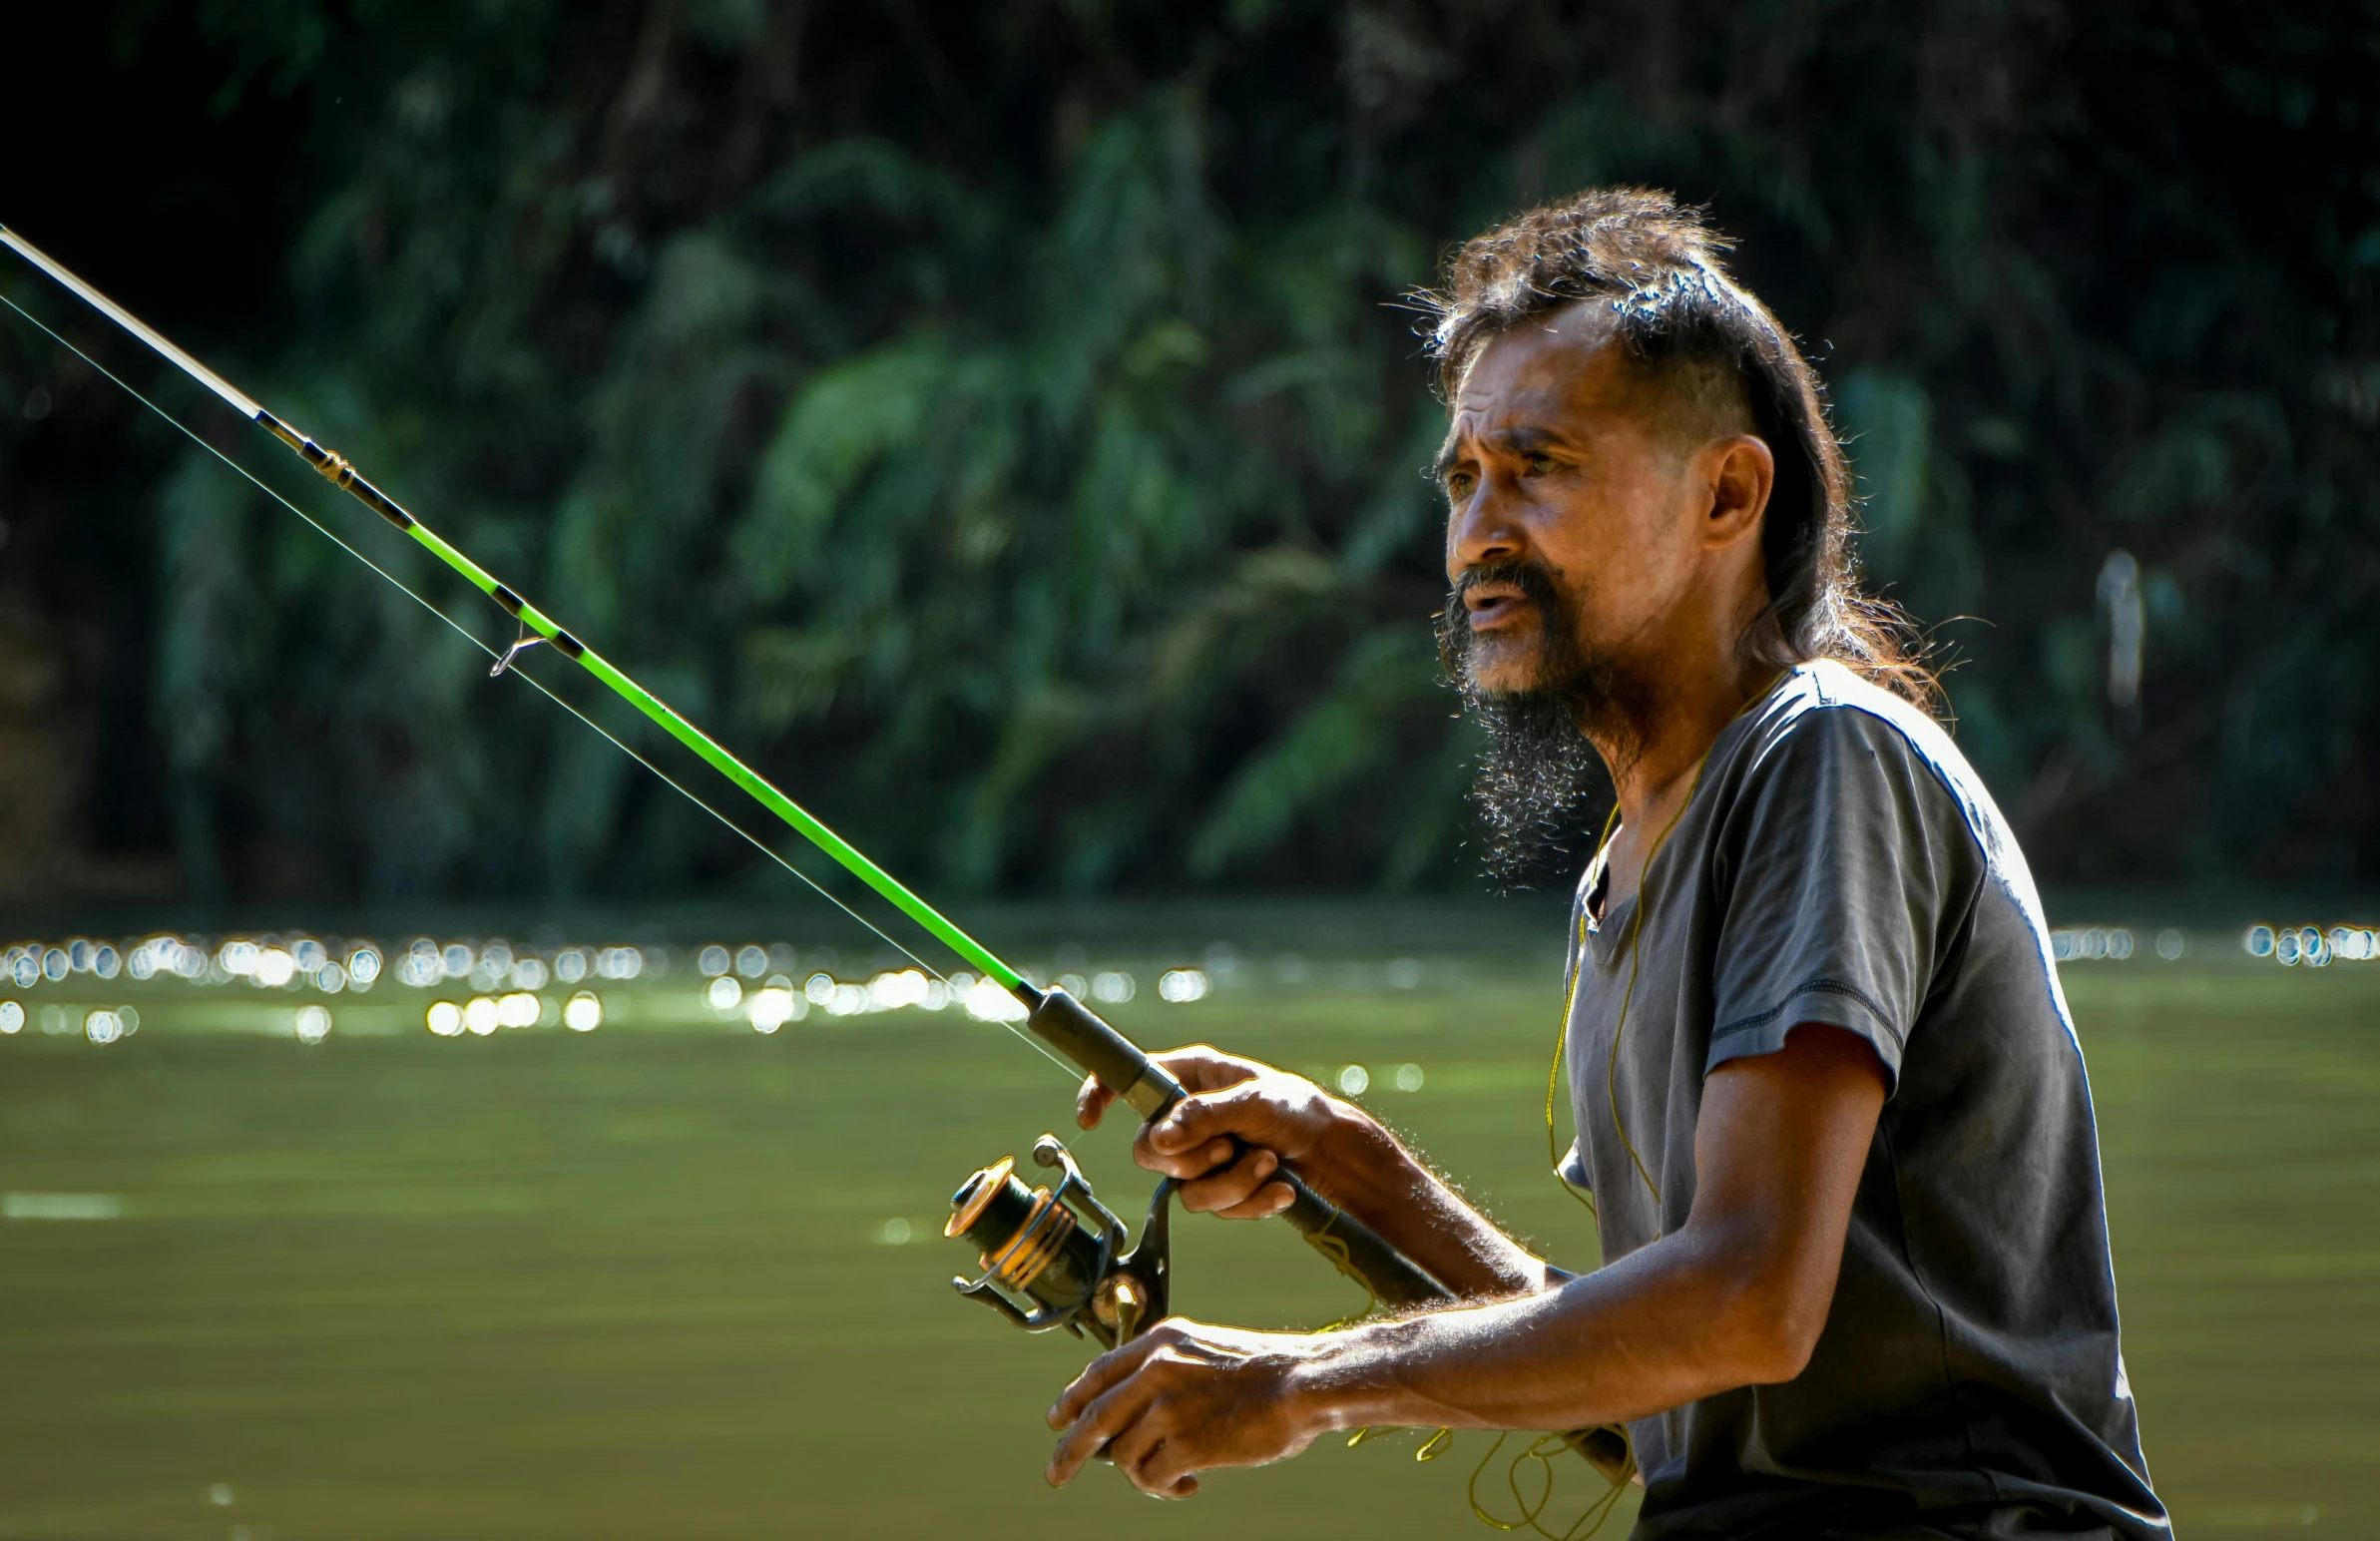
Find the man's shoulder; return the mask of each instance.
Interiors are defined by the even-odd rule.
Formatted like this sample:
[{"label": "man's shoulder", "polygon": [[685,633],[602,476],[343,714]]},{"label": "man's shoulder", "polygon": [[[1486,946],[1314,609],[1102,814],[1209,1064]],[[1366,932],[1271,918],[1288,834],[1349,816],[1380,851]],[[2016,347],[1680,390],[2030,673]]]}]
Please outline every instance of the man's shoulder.
[{"label": "man's shoulder", "polygon": [[1790,669],[1752,709],[1751,751],[1756,758],[1765,758],[1795,740],[1840,736],[1881,744],[1897,743],[1921,758],[1964,761],[1941,726],[1920,708],[1832,660],[1816,660]]},{"label": "man's shoulder", "polygon": [[1814,773],[1839,757],[1855,754],[1890,761],[1923,772],[1901,783],[1939,788],[1945,810],[1953,810],[1988,848],[2005,842],[2006,822],[1977,773],[1940,723],[1920,708],[1830,659],[1795,666],[1753,709],[1737,756],[1743,790],[1790,791],[1797,785],[1815,795],[1838,779]]}]

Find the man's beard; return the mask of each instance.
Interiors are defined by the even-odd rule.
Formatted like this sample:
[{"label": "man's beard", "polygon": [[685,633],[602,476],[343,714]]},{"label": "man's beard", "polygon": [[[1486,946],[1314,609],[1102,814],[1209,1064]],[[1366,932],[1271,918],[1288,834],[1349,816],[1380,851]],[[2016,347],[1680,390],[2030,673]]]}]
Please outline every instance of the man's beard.
[{"label": "man's beard", "polygon": [[[1652,693],[1639,676],[1613,656],[1583,646],[1573,615],[1546,568],[1533,560],[1515,560],[1466,570],[1452,587],[1438,627],[1442,667],[1487,739],[1472,793],[1487,829],[1486,864],[1489,877],[1507,891],[1551,874],[1558,858],[1569,858],[1609,770],[1623,770],[1641,749],[1651,716]],[[1478,686],[1473,667],[1474,636],[1463,596],[1469,589],[1489,582],[1512,584],[1538,612],[1536,679],[1526,690],[1490,691]]]}]

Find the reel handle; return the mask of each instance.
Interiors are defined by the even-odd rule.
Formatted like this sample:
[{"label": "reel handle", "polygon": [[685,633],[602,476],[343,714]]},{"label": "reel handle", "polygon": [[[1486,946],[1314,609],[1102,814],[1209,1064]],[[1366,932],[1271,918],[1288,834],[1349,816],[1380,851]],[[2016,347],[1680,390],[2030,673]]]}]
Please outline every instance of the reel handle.
[{"label": "reel handle", "polygon": [[[1122,1096],[1145,1120],[1161,1115],[1189,1095],[1177,1078],[1063,988],[1043,990],[1021,983],[1014,992],[1029,1011],[1028,1026],[1054,1049]],[[1315,1192],[1284,1165],[1273,1177],[1291,1188],[1292,1202],[1281,1216],[1342,1273],[1392,1307],[1454,1300],[1454,1292],[1370,1229]]]}]

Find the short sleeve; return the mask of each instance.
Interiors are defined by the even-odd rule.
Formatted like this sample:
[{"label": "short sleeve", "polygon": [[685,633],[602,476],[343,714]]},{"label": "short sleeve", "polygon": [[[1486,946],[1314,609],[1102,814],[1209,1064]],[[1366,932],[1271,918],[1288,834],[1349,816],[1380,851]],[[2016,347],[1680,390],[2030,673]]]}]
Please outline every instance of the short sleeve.
[{"label": "short sleeve", "polygon": [[1705,1073],[1730,1059],[1776,1052],[1796,1025],[1820,1022],[1856,1033],[1871,1044],[1896,1086],[1907,1043],[1952,929],[1947,920],[1966,912],[1983,870],[1980,853],[1961,807],[1899,728],[1855,706],[1809,710],[1785,726],[1748,772],[1713,858],[1720,924],[1714,977],[1713,1022]]}]

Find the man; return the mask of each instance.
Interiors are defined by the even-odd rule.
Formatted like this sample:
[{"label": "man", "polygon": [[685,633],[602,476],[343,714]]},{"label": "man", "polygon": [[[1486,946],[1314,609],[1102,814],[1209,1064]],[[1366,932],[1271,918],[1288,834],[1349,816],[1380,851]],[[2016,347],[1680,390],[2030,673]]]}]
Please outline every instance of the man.
[{"label": "man", "polygon": [[[1568,1058],[1577,1140],[1562,1175],[1592,1192],[1605,1266],[1579,1279],[1551,1269],[1458,1199],[1376,1122],[1297,1077],[1198,1047],[1163,1057],[1196,1095],[1138,1137],[1142,1165],[1183,1179],[1187,1207],[1246,1219],[1279,1210],[1283,1162],[1450,1285],[1464,1305],[1312,1336],[1251,1332],[1175,1319],[1095,1362],[1053,1407],[1055,1483],[1103,1449],[1145,1491],[1187,1497],[1202,1469],[1281,1459],[1325,1431],[1376,1425],[1560,1430],[1625,1421],[1646,1489],[1638,1537],[2165,1537],[2122,1363],[2090,1095],[2029,874],[1999,811],[1923,705],[1931,683],[1896,646],[1887,611],[1860,598],[1848,575],[1846,473],[1811,371],[1768,311],[1727,276],[1713,233],[1665,196],[1612,190],[1533,212],[1470,243],[1453,261],[1434,337],[1453,416],[1439,470],[1447,498],[1448,664],[1494,741],[1481,785],[1502,858],[1517,858],[1576,795],[1588,745],[1616,783],[1619,820],[1581,882],[1572,941]],[[1090,1084],[1080,1113],[1095,1123],[1111,1095]]]}]

